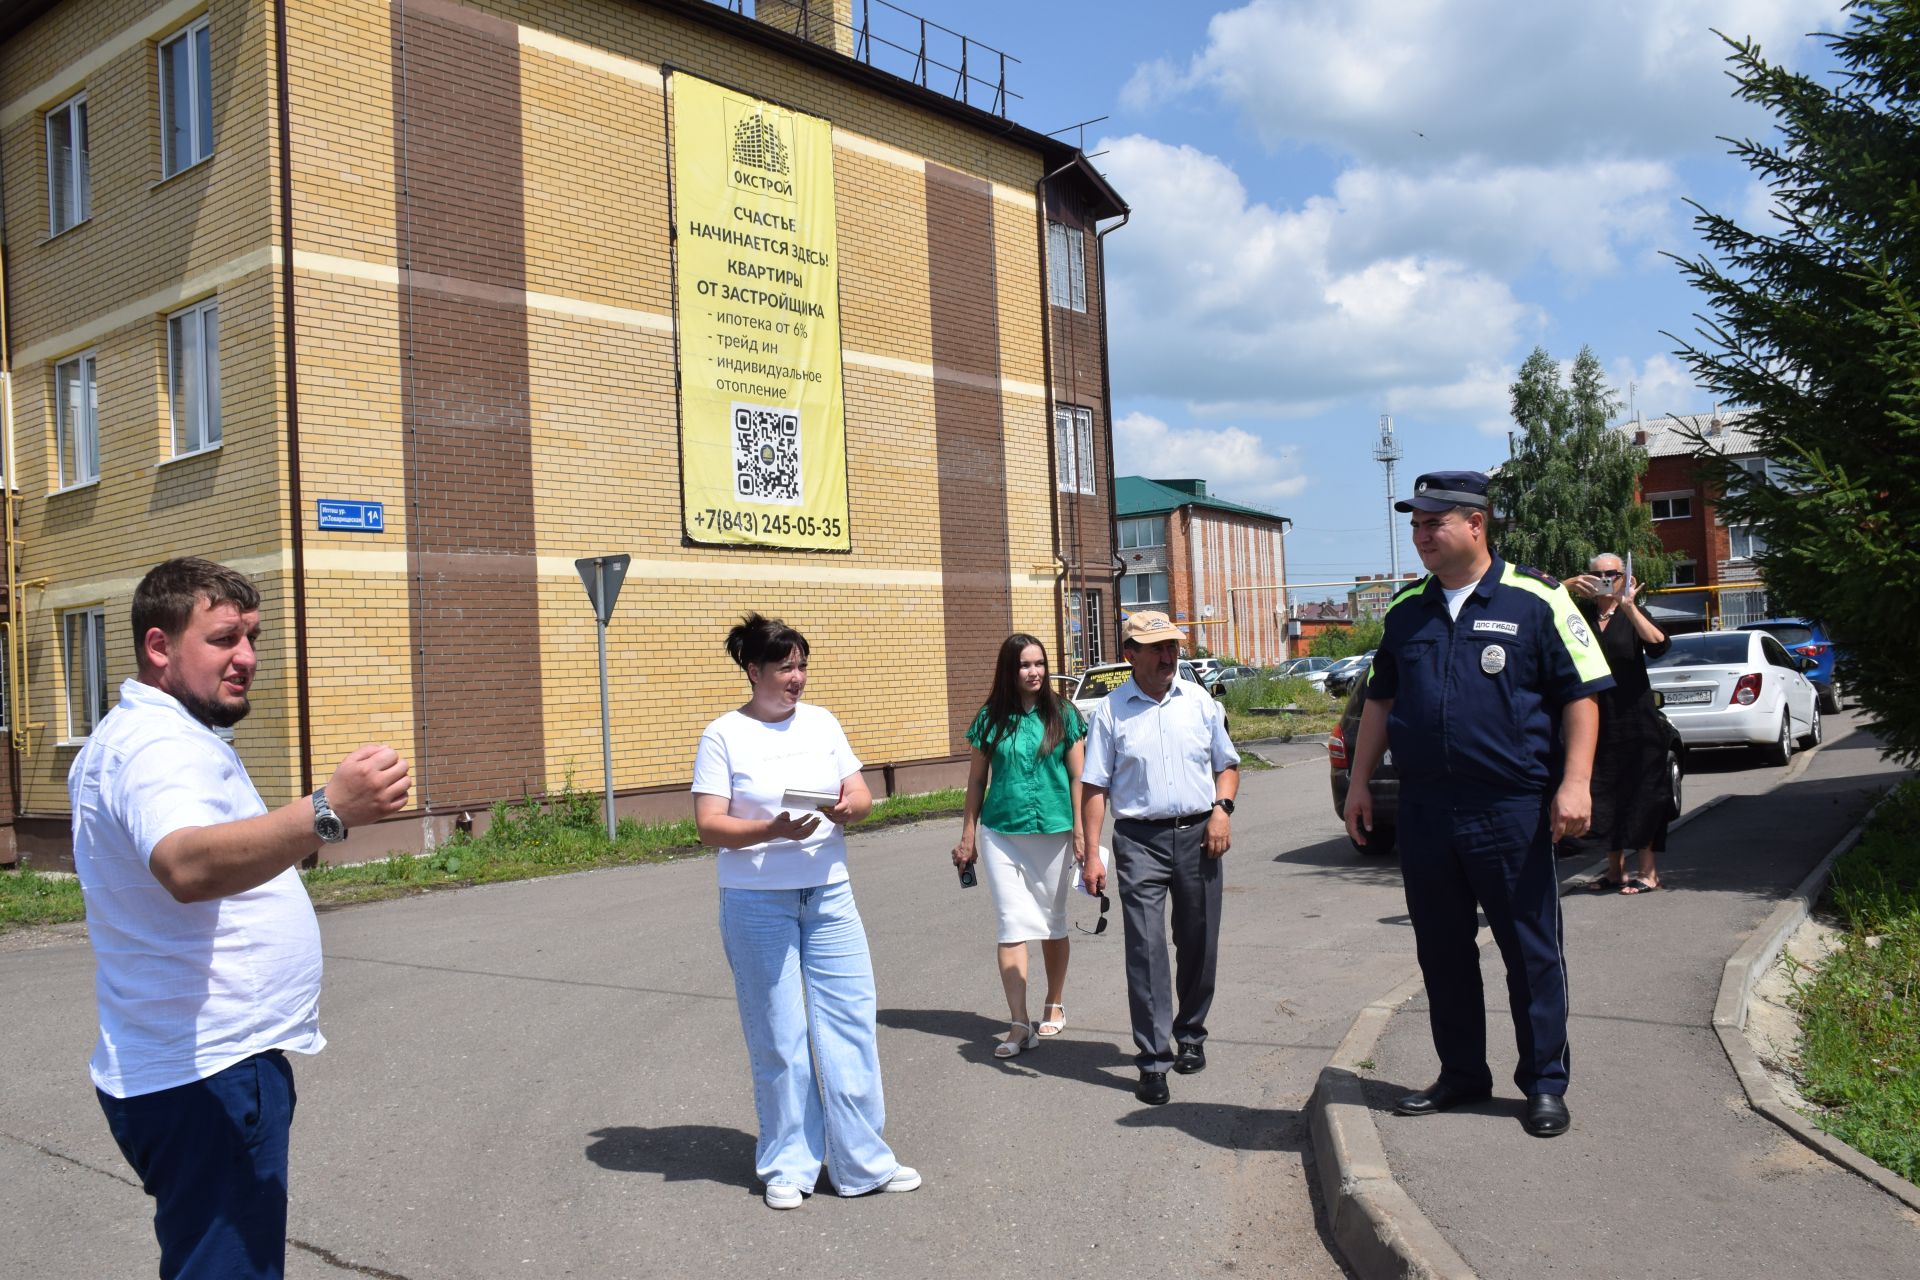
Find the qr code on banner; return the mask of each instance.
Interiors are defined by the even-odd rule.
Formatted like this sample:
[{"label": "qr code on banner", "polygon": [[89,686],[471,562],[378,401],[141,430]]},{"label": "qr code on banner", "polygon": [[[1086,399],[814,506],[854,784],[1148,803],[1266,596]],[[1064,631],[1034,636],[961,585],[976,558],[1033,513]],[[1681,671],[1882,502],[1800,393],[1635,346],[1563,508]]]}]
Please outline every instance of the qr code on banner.
[{"label": "qr code on banner", "polygon": [[734,490],[736,497],[757,502],[793,505],[803,504],[799,413],[786,409],[736,402],[732,403]]}]

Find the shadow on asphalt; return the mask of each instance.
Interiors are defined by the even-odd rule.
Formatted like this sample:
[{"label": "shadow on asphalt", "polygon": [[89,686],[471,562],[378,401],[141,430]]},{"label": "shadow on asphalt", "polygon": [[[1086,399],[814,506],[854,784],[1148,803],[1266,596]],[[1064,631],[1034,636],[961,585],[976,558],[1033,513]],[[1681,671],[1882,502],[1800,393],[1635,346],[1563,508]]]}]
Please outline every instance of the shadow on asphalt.
[{"label": "shadow on asphalt", "polygon": [[1060,1036],[1048,1037],[1041,1046],[1004,1060],[993,1057],[993,1041],[1008,1030],[1008,1022],[969,1011],[938,1009],[881,1009],[876,1017],[880,1025],[957,1040],[956,1053],[967,1063],[996,1068],[1010,1075],[1049,1076],[1131,1091],[1136,1079],[1131,1055],[1122,1052],[1109,1041],[1077,1038],[1071,1026]]},{"label": "shadow on asphalt", "polygon": [[1321,868],[1316,874],[1327,875],[1374,884],[1398,884],[1401,878],[1398,858],[1391,855],[1364,854],[1355,849],[1347,838],[1343,835],[1319,843],[1281,853],[1271,860],[1276,863]]},{"label": "shadow on asphalt", "polygon": [[1299,1110],[1280,1108],[1263,1109],[1224,1103],[1182,1101],[1177,1099],[1157,1107],[1144,1107],[1120,1117],[1115,1123],[1127,1128],[1171,1128],[1208,1144],[1236,1151],[1286,1152],[1305,1155],[1310,1145],[1305,1118]]},{"label": "shadow on asphalt", "polygon": [[756,1191],[755,1171],[756,1136],[737,1129],[708,1125],[676,1125],[649,1129],[635,1126],[617,1126],[595,1130],[584,1154],[602,1169],[619,1172],[659,1174],[665,1182],[709,1181]]}]

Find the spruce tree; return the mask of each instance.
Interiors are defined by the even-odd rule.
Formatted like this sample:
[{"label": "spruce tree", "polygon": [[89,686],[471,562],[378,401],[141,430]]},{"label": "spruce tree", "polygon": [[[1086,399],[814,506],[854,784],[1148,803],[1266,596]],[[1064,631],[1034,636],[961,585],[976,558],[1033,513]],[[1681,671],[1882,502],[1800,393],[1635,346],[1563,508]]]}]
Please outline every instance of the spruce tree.
[{"label": "spruce tree", "polygon": [[1562,577],[1586,571],[1591,557],[1604,551],[1633,557],[1635,577],[1642,583],[1664,583],[1668,573],[1668,560],[1637,490],[1648,461],[1644,452],[1607,425],[1618,405],[1591,350],[1583,347],[1565,380],[1549,352],[1537,347],[1524,362],[1511,389],[1513,416],[1517,425],[1508,460],[1493,477],[1494,544],[1505,559]]},{"label": "spruce tree", "polygon": [[1842,33],[1826,37],[1839,65],[1827,84],[1768,63],[1753,43],[1728,40],[1737,96],[1766,107],[1776,119],[1777,137],[1734,142],[1732,150],[1771,189],[1775,224],[1753,231],[1700,207],[1696,223],[1709,251],[1696,259],[1676,259],[1712,313],[1680,351],[1700,385],[1749,410],[1743,422],[1774,465],[1770,477],[1755,480],[1714,454],[1704,457],[1727,493],[1721,506],[1729,521],[1752,521],[1764,534],[1768,549],[1757,556],[1775,611],[1820,619],[1844,654],[1838,679],[1870,715],[1895,758],[1920,761],[1920,667],[1913,648],[1920,631],[1920,525],[1911,506],[1920,494],[1920,5],[1913,0],[1858,0]]}]

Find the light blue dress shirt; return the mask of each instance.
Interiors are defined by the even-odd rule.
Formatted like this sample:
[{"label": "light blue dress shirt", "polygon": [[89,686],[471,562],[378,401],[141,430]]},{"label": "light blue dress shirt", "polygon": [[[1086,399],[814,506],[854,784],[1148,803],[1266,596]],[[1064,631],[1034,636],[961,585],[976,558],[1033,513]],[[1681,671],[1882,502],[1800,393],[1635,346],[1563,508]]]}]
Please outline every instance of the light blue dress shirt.
[{"label": "light blue dress shirt", "polygon": [[1155,702],[1130,678],[1102,701],[1089,718],[1082,783],[1106,788],[1116,818],[1163,819],[1207,813],[1214,803],[1216,775],[1239,764],[1240,758],[1229,739],[1225,717],[1216,701],[1196,684],[1175,678],[1164,700]]}]

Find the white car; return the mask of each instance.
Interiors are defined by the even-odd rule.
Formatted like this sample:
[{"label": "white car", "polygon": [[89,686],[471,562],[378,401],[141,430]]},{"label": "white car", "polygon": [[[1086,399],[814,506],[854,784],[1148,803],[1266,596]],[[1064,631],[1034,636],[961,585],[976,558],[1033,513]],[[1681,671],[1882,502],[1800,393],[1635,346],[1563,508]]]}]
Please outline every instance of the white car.
[{"label": "white car", "polygon": [[1822,733],[1817,691],[1804,673],[1806,660],[1796,659],[1770,634],[1752,630],[1675,635],[1667,652],[1648,661],[1649,681],[1661,697],[1664,711],[1687,747],[1755,746],[1763,749],[1772,764],[1786,764],[1798,745],[1817,746]]}]

